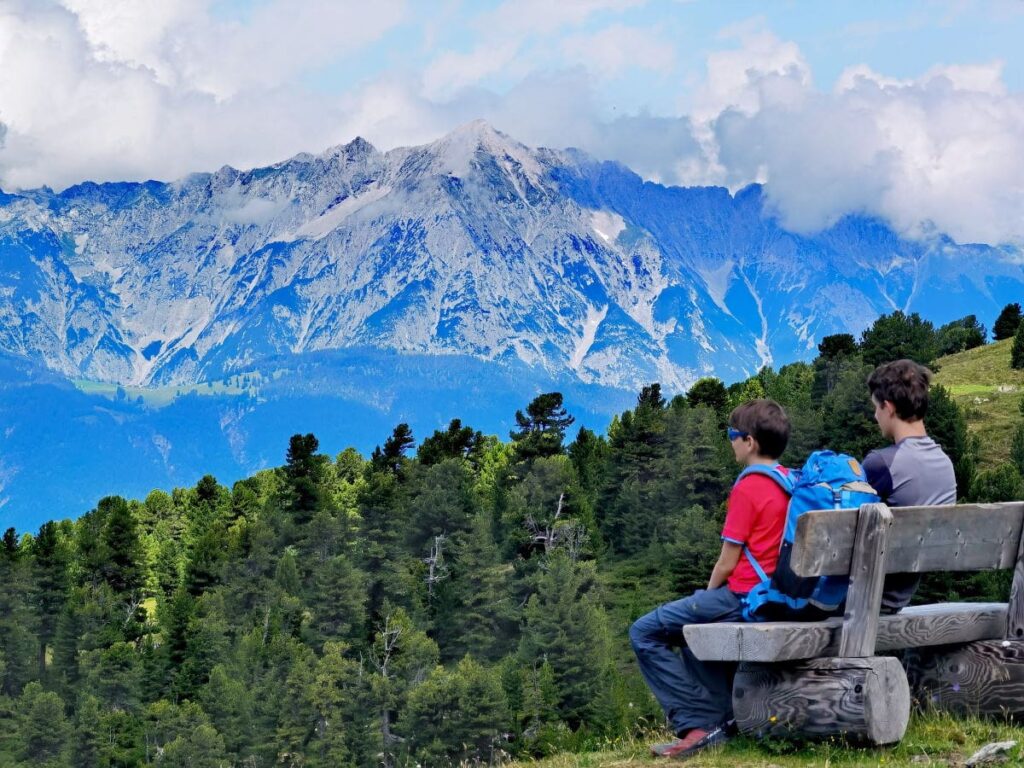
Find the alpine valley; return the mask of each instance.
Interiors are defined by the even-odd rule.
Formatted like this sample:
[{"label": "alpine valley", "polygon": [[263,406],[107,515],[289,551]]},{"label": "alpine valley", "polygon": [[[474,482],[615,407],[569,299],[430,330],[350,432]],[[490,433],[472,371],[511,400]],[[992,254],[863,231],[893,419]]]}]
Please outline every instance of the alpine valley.
[{"label": "alpine valley", "polygon": [[814,235],[785,231],[759,184],[740,190],[668,187],[645,181],[627,168],[571,150],[532,149],[477,121],[429,145],[381,152],[363,140],[253,170],[223,169],[170,182],[81,184],[57,193],[47,188],[0,195],[0,413],[4,414],[0,477],[0,526],[32,527],[46,519],[80,515],[108,492],[138,497],[213,473],[224,483],[280,462],[291,433],[313,431],[330,452],[351,444],[365,452],[405,420],[421,438],[457,414],[477,429],[506,436],[514,413],[540,391],[561,390],[578,421],[602,429],[612,414],[631,406],[640,387],[655,380],[674,393],[706,374],[733,382],[760,368],[813,357],[823,335],[860,331],[880,315],[900,308],[939,323],[973,313],[986,320],[1003,304],[1024,296],[1022,253],[1018,248],[959,244],[940,234],[904,239],[878,219],[850,215]]}]

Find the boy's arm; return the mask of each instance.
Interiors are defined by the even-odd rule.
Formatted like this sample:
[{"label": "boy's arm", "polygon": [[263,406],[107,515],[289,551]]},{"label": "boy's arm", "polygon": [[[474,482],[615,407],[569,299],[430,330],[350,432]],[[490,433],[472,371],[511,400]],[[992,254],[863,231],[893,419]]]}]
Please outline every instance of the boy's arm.
[{"label": "boy's arm", "polygon": [[716,589],[726,583],[739,561],[743,549],[742,545],[727,540],[723,542],[721,552],[710,577],[707,589],[711,590]]},{"label": "boy's arm", "polygon": [[887,501],[893,490],[893,483],[888,463],[883,452],[879,450],[870,452],[863,460],[862,465],[866,480],[879,495],[883,502]]}]

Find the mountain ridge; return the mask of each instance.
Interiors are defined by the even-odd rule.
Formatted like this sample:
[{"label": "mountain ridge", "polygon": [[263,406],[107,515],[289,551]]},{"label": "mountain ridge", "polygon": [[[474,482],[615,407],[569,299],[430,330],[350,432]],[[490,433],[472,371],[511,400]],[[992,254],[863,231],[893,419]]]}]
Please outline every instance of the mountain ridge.
[{"label": "mountain ridge", "polygon": [[465,354],[499,363],[510,360],[587,383],[633,389],[653,379],[681,389],[701,375],[743,376],[774,360],[806,358],[827,333],[859,331],[881,313],[898,308],[944,318],[952,294],[965,315],[1022,293],[1021,269],[998,247],[956,244],[941,235],[922,241],[905,240],[878,220],[850,215],[813,236],[780,228],[759,184],[739,189],[666,187],[644,180],[621,164],[596,160],[577,150],[532,149],[477,120],[427,145],[379,151],[363,138],[245,172],[227,166],[172,182],[86,182],[56,193],[44,188],[0,197],[0,247],[8,267],[0,278],[0,350],[37,357],[67,376],[138,385],[188,384],[255,370],[270,355],[370,345],[415,354]]}]

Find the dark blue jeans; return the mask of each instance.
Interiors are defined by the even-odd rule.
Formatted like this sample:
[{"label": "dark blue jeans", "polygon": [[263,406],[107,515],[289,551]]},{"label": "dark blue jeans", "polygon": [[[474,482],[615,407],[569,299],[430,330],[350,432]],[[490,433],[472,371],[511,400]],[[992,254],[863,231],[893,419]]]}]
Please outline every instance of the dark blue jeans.
[{"label": "dark blue jeans", "polygon": [[725,586],[714,590],[699,590],[689,597],[664,604],[638,619],[630,628],[629,635],[642,675],[664,711],[674,731],[678,734],[693,728],[707,728],[722,724],[732,719],[731,688],[737,664],[731,662],[706,662],[698,660],[685,645],[683,627],[690,624],[742,621],[742,605],[739,597]]}]

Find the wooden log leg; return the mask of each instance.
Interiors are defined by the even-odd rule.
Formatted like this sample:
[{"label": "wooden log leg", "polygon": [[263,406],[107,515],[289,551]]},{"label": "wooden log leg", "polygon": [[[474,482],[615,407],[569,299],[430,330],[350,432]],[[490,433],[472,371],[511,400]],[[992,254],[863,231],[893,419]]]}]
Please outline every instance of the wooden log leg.
[{"label": "wooden log leg", "polygon": [[936,708],[962,714],[1013,718],[1018,721],[1024,719],[1024,642],[1007,640],[989,640],[960,645],[909,649],[904,652],[904,660],[914,697],[920,706]]},{"label": "wooden log leg", "polygon": [[906,675],[898,660],[891,657],[868,657],[864,658],[820,658],[794,664],[744,664],[739,667],[733,687],[734,716],[741,731],[760,736],[816,738],[841,735],[853,741],[863,741],[878,745],[898,742],[904,734],[909,720],[910,696]]}]

